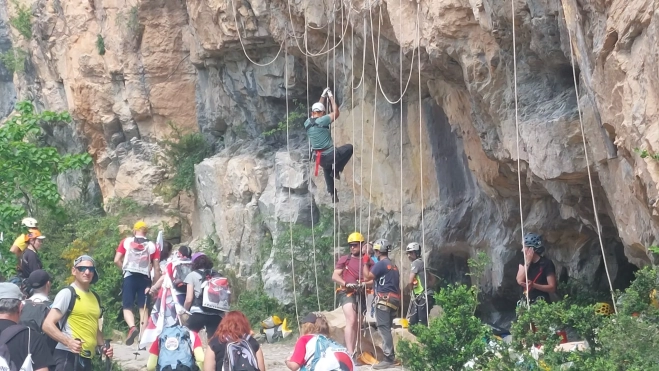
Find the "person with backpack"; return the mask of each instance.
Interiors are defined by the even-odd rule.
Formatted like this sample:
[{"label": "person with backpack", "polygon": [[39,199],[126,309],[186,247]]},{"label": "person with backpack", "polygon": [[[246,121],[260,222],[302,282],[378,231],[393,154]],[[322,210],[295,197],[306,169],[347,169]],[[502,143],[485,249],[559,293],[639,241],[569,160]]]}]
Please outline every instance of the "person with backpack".
[{"label": "person with backpack", "polygon": [[173,283],[177,301],[180,305],[184,305],[187,292],[187,285],[184,281],[187,276],[192,270],[192,260],[191,262],[192,251],[190,247],[186,246],[180,246],[178,250],[173,254],[162,270],[163,273],[158,281],[151,287],[150,294],[156,294],[164,282],[165,274],[169,275]]},{"label": "person with backpack", "polygon": [[[339,201],[336,189],[335,190],[334,179],[340,179],[340,174],[351,158],[353,153],[353,144],[347,144],[336,148],[333,143],[330,127],[333,122],[339,117],[339,108],[330,89],[326,88],[323,92],[319,101],[312,105],[311,117],[305,121],[304,126],[308,136],[312,152],[312,157],[315,161],[315,175],[317,175],[319,166],[323,168],[324,177],[328,191],[334,202]],[[332,113],[326,114],[324,102],[327,97],[332,105]]]},{"label": "person with backpack", "polygon": [[204,352],[202,342],[198,334],[183,326],[177,325],[164,328],[162,332],[149,348],[149,357],[147,363],[147,371],[182,371],[203,370]]},{"label": "person with backpack", "polygon": [[53,357],[56,364],[55,371],[92,371],[92,358],[96,355],[97,345],[101,347],[101,353],[109,358],[113,358],[113,349],[111,345],[107,347],[104,344],[98,321],[102,315],[102,308],[100,299],[96,293],[91,290],[91,286],[97,282],[99,277],[93,258],[87,255],[82,255],[75,259],[71,272],[74,279],[73,283],[59,291],[43,324],[43,331],[50,337],[58,342]]},{"label": "person with backpack", "polygon": [[27,247],[23,253],[21,260],[21,273],[23,278],[27,279],[32,272],[43,268],[43,264],[38,256],[38,251],[41,249],[43,241],[46,237],[41,234],[39,230],[34,230],[27,234]]},{"label": "person with backpack", "polygon": [[368,273],[373,264],[372,260],[366,255],[362,255],[362,247],[365,242],[363,235],[358,232],[354,232],[348,236],[348,243],[350,247],[350,254],[340,257],[337,262],[331,279],[340,286],[337,290],[339,302],[345,316],[346,322],[344,333],[346,343],[348,351],[351,355],[354,353],[360,321],[362,316],[367,312],[365,286],[372,284],[367,278]]},{"label": "person with backpack", "polygon": [[19,270],[20,268],[20,262],[22,258],[23,253],[27,247],[28,238],[27,237],[28,234],[38,229],[38,223],[36,219],[30,217],[22,218],[21,224],[25,228],[26,232],[21,234],[16,238],[14,242],[10,248],[10,252],[15,255],[19,264]]},{"label": "person with backpack", "polygon": [[551,299],[550,294],[556,292],[557,283],[554,263],[549,259],[544,256],[545,249],[541,236],[534,233],[525,233],[523,245],[524,260],[519,265],[518,272],[516,278],[518,283],[524,290],[524,296],[522,300],[526,301],[527,294],[530,303],[534,303],[539,299],[551,304]]},{"label": "person with backpack", "polygon": [[26,363],[31,363],[31,366],[34,371],[48,371],[49,367],[53,367],[54,363],[52,358],[52,354],[46,342],[45,336],[27,326],[18,324],[21,315],[22,307],[22,294],[19,288],[14,284],[6,282],[0,284],[0,366],[8,365],[10,370],[18,370]]},{"label": "person with backpack", "polygon": [[[37,270],[32,272],[26,281],[26,290],[31,296],[23,302],[23,307],[21,312],[20,323],[24,325],[29,326],[35,330],[43,334],[42,325],[50,309],[52,302],[49,297],[51,285],[51,277],[45,270]],[[57,342],[49,337],[45,336],[50,352],[54,352]]]},{"label": "person with backpack", "polygon": [[300,326],[300,336],[295,345],[294,350],[290,358],[285,361],[287,367],[293,371],[301,370],[326,371],[352,371],[356,369],[355,365],[346,348],[333,340],[329,336],[329,326],[325,317],[321,313],[308,313],[301,321]]},{"label": "person with backpack", "polygon": [[406,248],[406,254],[411,263],[410,273],[407,285],[409,286],[411,291],[412,300],[411,308],[408,314],[410,328],[416,324],[428,325],[428,314],[434,305],[434,299],[433,292],[426,287],[426,278],[425,265],[422,258],[421,245],[416,242],[410,242]]},{"label": "person with backpack", "polygon": [[266,371],[266,367],[263,352],[257,340],[251,336],[252,331],[247,317],[241,311],[229,311],[217,329],[208,342],[208,346],[205,352],[204,365],[204,371]]},{"label": "person with backpack", "polygon": [[192,270],[187,276],[184,281],[187,286],[186,298],[184,304],[185,309],[191,313],[187,321],[187,327],[194,331],[198,332],[205,327],[208,337],[215,333],[222,319],[222,315],[229,310],[229,296],[228,287],[217,286],[216,283],[227,283],[226,278],[222,277],[219,273],[213,270],[213,264],[209,257],[203,253],[199,252],[192,255]]},{"label": "person with backpack", "polygon": [[380,239],[374,242],[374,250],[379,251],[379,261],[376,263],[368,274],[368,279],[373,280],[375,287],[375,315],[377,328],[382,338],[382,348],[385,359],[373,366],[373,369],[384,369],[394,366],[395,360],[393,337],[391,332],[393,321],[397,314],[400,306],[400,276],[398,268],[389,258],[388,255],[392,248],[391,244],[385,239]]},{"label": "person with backpack", "polygon": [[[146,237],[148,227],[144,221],[137,221],[133,227],[134,237],[126,238],[120,242],[116,250],[114,262],[123,272],[124,277],[122,287],[122,306],[124,319],[129,328],[126,340],[126,345],[132,345],[140,333],[135,324],[135,319],[132,306],[137,305],[139,312],[140,323],[144,325],[148,314],[147,310],[148,294],[153,280],[158,281],[160,274],[159,260],[160,252],[156,245]],[[150,274],[152,268],[154,273],[152,278]]]}]

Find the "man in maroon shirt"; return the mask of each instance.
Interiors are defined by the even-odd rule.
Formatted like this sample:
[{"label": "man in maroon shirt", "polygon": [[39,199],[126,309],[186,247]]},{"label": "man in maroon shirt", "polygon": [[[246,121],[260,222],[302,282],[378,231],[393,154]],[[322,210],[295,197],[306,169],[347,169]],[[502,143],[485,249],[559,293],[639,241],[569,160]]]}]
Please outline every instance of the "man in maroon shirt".
[{"label": "man in maroon shirt", "polygon": [[339,285],[338,294],[339,302],[345,316],[346,324],[344,331],[344,335],[347,349],[349,354],[353,355],[355,348],[359,326],[359,320],[366,311],[365,294],[364,289],[366,284],[371,284],[371,281],[367,280],[367,276],[373,264],[372,260],[366,255],[362,255],[362,247],[365,242],[363,235],[358,232],[354,232],[348,237],[348,241],[350,248],[350,254],[341,257],[337,262],[331,279]]}]

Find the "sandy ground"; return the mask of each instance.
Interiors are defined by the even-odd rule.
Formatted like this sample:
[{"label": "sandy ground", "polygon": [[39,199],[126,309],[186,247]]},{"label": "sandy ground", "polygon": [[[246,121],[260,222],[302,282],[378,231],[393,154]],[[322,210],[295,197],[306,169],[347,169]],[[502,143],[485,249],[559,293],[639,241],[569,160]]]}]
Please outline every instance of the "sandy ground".
[{"label": "sandy ground", "polygon": [[[127,346],[120,343],[113,343],[115,358],[117,362],[121,365],[124,371],[137,371],[146,370],[146,363],[149,353],[145,350],[137,352],[137,345]],[[284,362],[293,351],[294,343],[293,339],[288,339],[282,342],[273,344],[262,344],[266,362],[266,367],[268,371],[287,371],[288,369]],[[367,371],[371,370],[371,366],[359,366],[358,371]],[[387,369],[385,371],[402,370],[401,366],[394,368]]]}]

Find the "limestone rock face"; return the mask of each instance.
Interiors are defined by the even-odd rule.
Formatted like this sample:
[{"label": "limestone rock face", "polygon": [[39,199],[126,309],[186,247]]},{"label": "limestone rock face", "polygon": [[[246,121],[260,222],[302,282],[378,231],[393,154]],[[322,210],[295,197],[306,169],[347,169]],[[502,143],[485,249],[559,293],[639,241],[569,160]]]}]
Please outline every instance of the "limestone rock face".
[{"label": "limestone rock face", "polygon": [[[492,262],[482,282],[496,310],[508,310],[521,293],[515,283],[522,230],[542,233],[548,244],[548,256],[555,262],[559,279],[580,278],[598,288],[607,288],[603,264],[605,258],[615,286],[627,283],[636,267],[651,262],[647,247],[656,243],[659,232],[659,162],[650,156],[641,157],[638,152],[659,153],[657,117],[659,20],[652,1],[605,2],[590,0],[516,1],[514,15],[507,0],[337,1],[333,8],[321,0],[141,0],[131,4],[111,0],[23,2],[33,7],[35,37],[25,41],[13,30],[11,44],[29,51],[26,74],[15,75],[13,84],[0,68],[0,93],[38,100],[43,107],[71,110],[77,124],[76,134],[95,160],[94,169],[104,200],[119,194],[154,206],[153,218],[163,217],[182,203],[161,201],[152,189],[170,175],[148,159],[170,132],[169,120],[186,130],[200,130],[217,152],[196,167],[196,201],[184,214],[196,240],[212,237],[224,262],[242,275],[268,277],[274,289],[287,280],[287,272],[274,270],[270,256],[260,256],[258,246],[282,235],[281,223],[310,224],[324,206],[333,207],[321,175],[316,177],[306,160],[308,146],[299,118],[329,84],[341,105],[341,115],[332,128],[335,144],[353,143],[355,154],[337,183],[341,201],[336,207],[341,234],[358,228],[372,240],[383,236],[399,247],[413,241],[423,242],[433,275],[452,280],[463,280],[468,258],[484,250]],[[6,50],[7,19],[16,11],[8,1],[0,0],[0,50]],[[601,226],[604,258],[599,245],[594,206]],[[516,26],[516,62],[513,58],[512,21]],[[95,47],[100,35],[106,47],[104,56]]]}]

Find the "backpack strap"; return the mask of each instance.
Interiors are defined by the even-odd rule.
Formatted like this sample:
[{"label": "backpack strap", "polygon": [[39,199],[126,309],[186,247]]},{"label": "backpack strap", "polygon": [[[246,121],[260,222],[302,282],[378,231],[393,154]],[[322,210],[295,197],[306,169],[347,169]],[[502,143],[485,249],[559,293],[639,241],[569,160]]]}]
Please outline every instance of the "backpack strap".
[{"label": "backpack strap", "polygon": [[[68,319],[74,308],[77,300],[79,297],[73,286],[70,285],[65,288],[69,290],[71,295],[71,299],[65,314],[64,315],[62,321],[62,328],[64,328],[64,325],[67,323]],[[90,291],[95,297],[101,310],[100,318],[102,318],[106,309],[101,305],[101,300],[98,294],[94,291],[90,290]]]},{"label": "backpack strap", "polygon": [[6,344],[10,341],[17,335],[28,328],[28,327],[23,325],[17,324],[10,326],[0,333],[0,344]]}]

